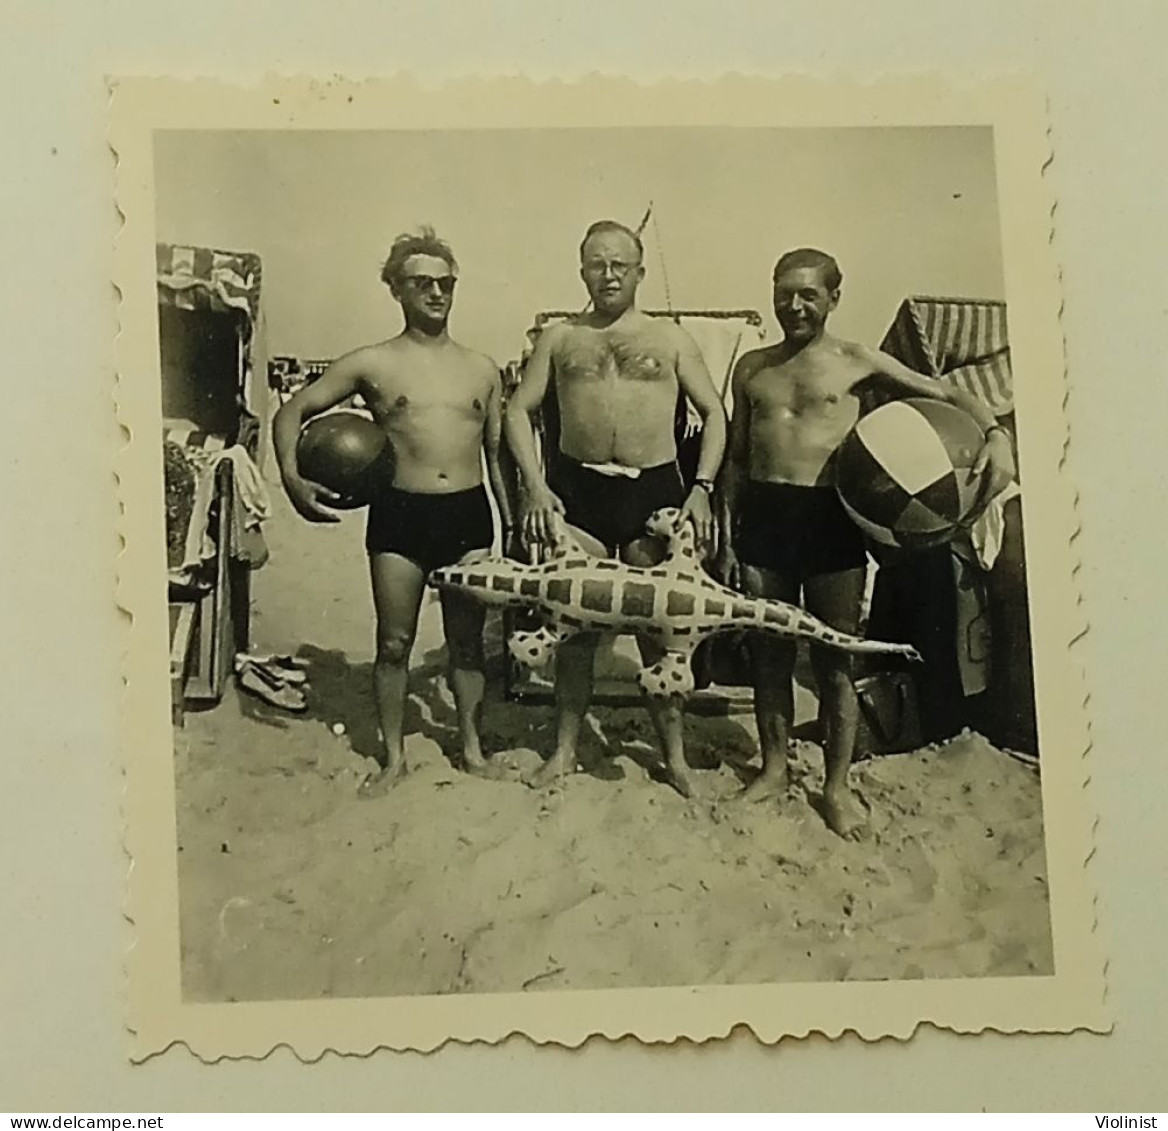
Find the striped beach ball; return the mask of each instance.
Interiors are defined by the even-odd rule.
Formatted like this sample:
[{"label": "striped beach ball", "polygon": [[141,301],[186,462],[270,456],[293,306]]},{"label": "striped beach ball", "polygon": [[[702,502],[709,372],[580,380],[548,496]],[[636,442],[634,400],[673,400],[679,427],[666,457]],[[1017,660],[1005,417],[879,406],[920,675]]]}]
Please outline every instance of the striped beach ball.
[{"label": "striped beach ball", "polygon": [[836,487],[846,512],[872,540],[883,545],[908,549],[933,547],[949,541],[961,527],[974,521],[984,508],[984,478],[971,479],[969,472],[984,442],[983,430],[968,413],[946,402],[915,398],[886,403],[860,419],[837,452]]}]

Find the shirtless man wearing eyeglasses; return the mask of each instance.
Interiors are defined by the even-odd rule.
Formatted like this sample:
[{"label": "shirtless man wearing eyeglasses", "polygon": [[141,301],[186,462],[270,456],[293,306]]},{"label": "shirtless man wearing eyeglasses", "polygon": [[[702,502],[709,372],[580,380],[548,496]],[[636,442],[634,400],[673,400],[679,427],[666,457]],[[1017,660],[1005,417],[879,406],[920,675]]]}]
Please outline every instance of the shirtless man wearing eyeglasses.
[{"label": "shirtless man wearing eyeglasses", "polygon": [[[650,317],[635,308],[636,291],[645,274],[641,241],[634,231],[611,220],[591,225],[580,248],[581,276],[592,302],[588,312],[546,329],[538,339],[520,385],[510,399],[505,420],[508,441],[522,476],[525,494],[523,534],[528,542],[553,543],[561,518],[587,550],[639,566],[661,561],[663,548],[645,535],[645,521],[657,508],[679,507],[682,522],[692,522],[701,544],[711,545],[714,527],[710,493],[722,459],[726,435],[725,414],[697,344],[683,328],[670,319]],[[549,785],[576,768],[578,732],[591,696],[596,638],[583,633],[559,646],[556,662],[556,751],[530,782],[535,786]],[[681,702],[649,700],[649,710],[665,755],[667,780],[682,795],[691,796],[692,781],[684,755]],[[674,427],[679,388],[684,391],[704,421],[696,481],[687,492],[678,469]],[[537,458],[531,418],[540,408],[552,380],[557,393],[561,424],[559,450],[550,459],[550,482]],[[659,642],[639,640],[643,661],[650,665],[661,657]]]},{"label": "shirtless man wearing eyeglasses", "polygon": [[[285,489],[297,512],[312,522],[338,522],[329,491],[300,477],[296,459],[297,440],[304,421],[359,394],[391,440],[395,456],[394,483],[369,507],[366,534],[377,623],[374,686],[383,744],[382,770],[363,784],[363,795],[379,795],[404,774],[403,727],[409,661],[427,576],[435,568],[453,563],[470,550],[491,547],[494,523],[482,479],[483,455],[505,529],[512,525],[498,459],[501,431],[501,387],[498,367],[489,357],[460,345],[449,336],[447,326],[457,278],[457,264],[449,247],[429,228],[396,238],[380,276],[400,305],[406,326],[395,338],[345,354],[281,408],[274,419],[273,441]],[[467,596],[447,591],[440,596],[450,664],[449,678],[456,705],[465,769],[490,776],[491,766],[482,753],[479,729],[484,688],[483,607]]]}]

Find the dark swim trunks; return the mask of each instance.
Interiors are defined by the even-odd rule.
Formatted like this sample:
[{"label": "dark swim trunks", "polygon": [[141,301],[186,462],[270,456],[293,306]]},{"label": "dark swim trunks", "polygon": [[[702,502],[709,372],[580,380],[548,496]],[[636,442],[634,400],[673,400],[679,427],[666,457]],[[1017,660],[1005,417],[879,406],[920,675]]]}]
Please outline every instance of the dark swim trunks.
[{"label": "dark swim trunks", "polygon": [[454,563],[471,550],[490,547],[493,539],[493,522],[487,495],[483,485],[462,491],[447,493],[415,493],[392,488],[385,489],[369,508],[365,542],[368,553],[391,553],[410,559],[427,575],[434,569]]},{"label": "dark swim trunks", "polygon": [[750,480],[742,486],[734,542],[735,552],[742,563],[773,571],[792,582],[801,583],[809,577],[865,567],[866,551],[863,534],[847,515],[834,488],[763,482]]},{"label": "dark swim trunks", "polygon": [[685,491],[677,464],[673,461],[644,469],[635,477],[600,472],[561,454],[557,458],[551,487],[564,503],[566,521],[595,537],[612,552],[645,535],[645,524],[651,514],[661,508],[681,506],[685,498]]}]

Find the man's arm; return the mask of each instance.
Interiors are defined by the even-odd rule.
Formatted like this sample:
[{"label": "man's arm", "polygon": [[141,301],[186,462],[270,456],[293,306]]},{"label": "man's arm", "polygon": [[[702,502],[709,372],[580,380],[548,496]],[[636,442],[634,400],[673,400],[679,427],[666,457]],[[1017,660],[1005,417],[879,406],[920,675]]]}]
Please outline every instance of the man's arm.
[{"label": "man's arm", "polygon": [[737,514],[739,490],[748,468],[750,425],[750,406],[745,384],[756,366],[754,352],[739,357],[732,375],[733,409],[729,425],[726,459],[720,476],[718,493],[721,558],[722,571],[727,584],[736,584],[736,562],[733,552],[733,532]]},{"label": "man's arm", "polygon": [[273,420],[273,442],[278,465],[286,492],[297,511],[310,521],[337,522],[340,516],[322,505],[336,500],[336,496],[320,485],[311,482],[301,477],[297,464],[297,446],[301,429],[306,421],[340,403],[359,391],[360,379],[365,367],[365,350],[356,350],[334,361],[319,378],[299,391],[278,410]]},{"label": "man's arm", "polygon": [[975,419],[986,433],[986,441],[971,471],[971,476],[976,478],[989,468],[989,485],[985,498],[992,498],[1001,492],[1017,474],[1010,436],[983,402],[948,382],[917,373],[882,351],[859,346],[858,350],[871,371],[873,381],[903,397],[912,396],[941,400],[962,409]]},{"label": "man's arm", "polygon": [[[697,411],[703,422],[696,478],[712,483],[719,473],[726,447],[726,415],[699,348],[690,334],[678,326],[678,350],[676,370],[680,387]],[[696,484],[682,507],[682,517],[692,520],[699,542],[711,547],[714,541],[713,502],[706,487]]]},{"label": "man's arm", "polygon": [[712,381],[701,351],[690,334],[679,327],[679,345],[676,371],[680,386],[702,419],[703,426],[696,477],[712,481],[717,477],[725,451],[727,434],[725,410]]},{"label": "man's arm", "polygon": [[491,369],[483,443],[489,481],[498,505],[503,529],[503,545],[506,550],[514,524],[510,498],[500,462],[500,453],[502,438],[502,389],[498,368],[488,359]]},{"label": "man's arm", "polygon": [[551,543],[555,537],[556,515],[564,512],[564,505],[550,490],[538,460],[532,417],[541,407],[551,377],[553,350],[559,327],[551,327],[541,333],[528,360],[519,386],[512,395],[503,418],[504,433],[520,473],[524,498],[522,505],[524,536],[528,542]]}]

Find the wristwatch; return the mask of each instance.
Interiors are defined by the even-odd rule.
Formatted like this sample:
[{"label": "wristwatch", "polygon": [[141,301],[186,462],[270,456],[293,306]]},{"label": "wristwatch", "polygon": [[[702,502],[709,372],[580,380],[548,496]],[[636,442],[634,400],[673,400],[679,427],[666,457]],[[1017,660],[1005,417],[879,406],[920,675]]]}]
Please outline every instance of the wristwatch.
[{"label": "wristwatch", "polygon": [[708,495],[712,495],[714,491],[714,480],[699,477],[694,479],[694,486],[702,488]]}]

